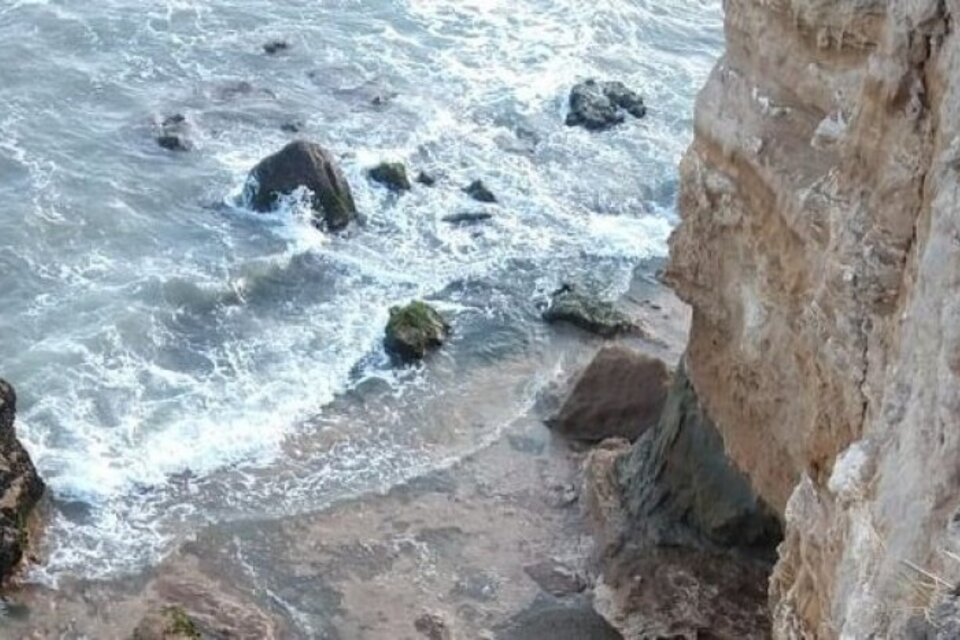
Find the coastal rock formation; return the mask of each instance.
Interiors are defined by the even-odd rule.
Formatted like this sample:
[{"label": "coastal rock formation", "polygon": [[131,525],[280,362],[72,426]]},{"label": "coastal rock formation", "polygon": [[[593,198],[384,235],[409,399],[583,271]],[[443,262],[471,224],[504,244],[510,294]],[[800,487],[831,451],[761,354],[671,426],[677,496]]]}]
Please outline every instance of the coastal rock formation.
[{"label": "coastal rock formation", "polygon": [[641,97],[622,83],[615,81],[600,82],[591,79],[574,86],[571,92],[569,103],[570,110],[566,119],[566,126],[581,126],[589,130],[597,131],[610,128],[625,121],[625,112],[639,119],[646,115],[646,108]]},{"label": "coastal rock formation", "polygon": [[903,638],[960,580],[960,474],[960,179],[960,40],[954,30],[955,0],[729,0],[725,2],[727,49],[697,101],[694,141],[681,165],[680,224],[672,239],[666,280],[694,310],[687,359],[689,376],[731,459],[785,522],[785,536],[769,586],[776,638]]},{"label": "coastal rock formation", "polygon": [[281,150],[258,163],[251,172],[245,190],[245,198],[256,211],[266,212],[276,206],[278,198],[292,193],[299,188],[307,188],[312,194],[312,205],[316,213],[315,224],[319,227],[323,226],[332,231],[344,229],[357,214],[350,186],[329,152],[316,143],[299,140],[290,143]]},{"label": "coastal rock formation", "polygon": [[639,331],[640,327],[612,304],[589,294],[581,288],[570,284],[564,284],[551,295],[550,303],[542,315],[543,319],[550,323],[563,322],[571,324],[585,331],[607,338],[621,334]]},{"label": "coastal rock formation", "polygon": [[404,164],[399,162],[383,162],[369,170],[368,174],[371,180],[383,185],[393,192],[399,192],[408,191],[413,188],[408,177]]},{"label": "coastal rock formation", "polygon": [[670,380],[670,372],[662,361],[621,346],[610,346],[600,350],[589,365],[578,378],[559,412],[546,421],[551,430],[568,438],[594,442],[614,437],[622,437],[634,441],[658,421],[666,398]]},{"label": "coastal rock formation", "polygon": [[386,328],[384,343],[386,350],[401,361],[408,362],[424,358],[427,352],[441,345],[450,331],[450,327],[439,313],[429,305],[421,301],[414,301],[404,307],[395,307],[390,310],[390,318]]},{"label": "coastal rock formation", "polygon": [[20,562],[28,542],[27,520],[32,510],[43,494],[44,486],[28,454],[16,437],[14,426],[16,407],[16,395],[11,385],[0,379],[0,581],[8,577]]}]

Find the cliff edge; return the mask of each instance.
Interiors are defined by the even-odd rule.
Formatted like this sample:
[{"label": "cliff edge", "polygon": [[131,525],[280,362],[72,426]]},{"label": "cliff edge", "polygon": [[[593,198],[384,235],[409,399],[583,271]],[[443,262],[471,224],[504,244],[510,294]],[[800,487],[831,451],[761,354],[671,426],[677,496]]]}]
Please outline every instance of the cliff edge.
[{"label": "cliff edge", "polygon": [[697,102],[694,142],[681,164],[680,224],[672,239],[666,280],[694,310],[686,366],[700,401],[721,434],[726,452],[759,494],[782,518],[785,536],[770,583],[774,636],[786,638],[936,637],[945,624],[937,619],[960,577],[960,290],[960,44],[951,22],[960,1],[933,0],[725,0],[727,48]]}]

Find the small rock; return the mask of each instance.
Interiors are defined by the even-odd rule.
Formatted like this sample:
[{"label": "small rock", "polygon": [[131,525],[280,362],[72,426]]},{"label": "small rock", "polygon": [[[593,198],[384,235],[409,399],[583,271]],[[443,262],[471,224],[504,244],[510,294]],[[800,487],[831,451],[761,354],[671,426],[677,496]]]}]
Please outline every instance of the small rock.
[{"label": "small rock", "polygon": [[485,221],[493,218],[493,213],[482,211],[476,212],[462,212],[448,215],[443,217],[441,221],[453,224],[471,224]]},{"label": "small rock", "polygon": [[250,173],[245,190],[245,198],[256,211],[268,211],[274,208],[279,197],[290,194],[303,186],[312,192],[312,204],[315,212],[314,225],[336,231],[345,228],[357,215],[350,186],[329,152],[319,145],[301,140],[290,143],[278,152],[258,163]]},{"label": "small rock", "polygon": [[408,178],[405,166],[399,162],[384,162],[368,171],[370,179],[385,186],[393,192],[399,192],[411,190],[412,186]]},{"label": "small rock", "polygon": [[289,121],[281,124],[280,127],[281,130],[288,133],[298,133],[303,130],[305,124],[301,121]]},{"label": "small rock", "polygon": [[428,350],[441,346],[450,331],[450,327],[436,310],[422,301],[415,301],[404,307],[395,307],[390,310],[390,318],[386,328],[384,344],[387,351],[404,362],[422,359]]},{"label": "small rock", "polygon": [[150,611],[139,623],[133,634],[133,640],[200,640],[202,635],[192,620],[181,607],[173,606],[169,606],[156,610]]},{"label": "small rock", "polygon": [[480,202],[491,203],[496,203],[497,199],[481,180],[476,180],[463,190],[472,198]]},{"label": "small rock", "polygon": [[423,171],[420,171],[416,179],[417,182],[425,186],[431,187],[436,184],[436,178],[433,176]]},{"label": "small rock", "polygon": [[629,89],[622,82],[601,82],[591,79],[573,86],[570,97],[570,110],[566,119],[567,126],[581,126],[589,130],[603,130],[624,122],[624,112],[639,118],[645,117],[646,109],[640,96]]},{"label": "small rock", "polygon": [[452,634],[444,619],[440,615],[432,613],[424,613],[414,621],[414,625],[415,629],[429,640],[452,640]]},{"label": "small rock", "polygon": [[546,592],[556,597],[562,597],[579,593],[585,590],[587,586],[585,579],[573,569],[555,559],[551,559],[525,566],[523,571]]},{"label": "small rock", "polygon": [[172,151],[185,152],[193,149],[193,144],[189,137],[189,123],[184,115],[179,113],[165,118],[161,124],[161,130],[156,139],[158,145],[165,149]]},{"label": "small rock", "polygon": [[571,439],[594,442],[614,437],[623,437],[633,441],[656,424],[664,407],[669,390],[671,375],[666,365],[660,360],[621,346],[610,346],[602,349],[579,377],[559,413],[545,421],[553,431]]},{"label": "small rock", "polygon": [[573,285],[565,284],[552,294],[550,304],[541,316],[548,322],[567,322],[584,330],[608,338],[613,337],[619,334],[639,331],[640,327],[632,320],[609,303],[590,296]]},{"label": "small rock", "polygon": [[263,44],[263,50],[269,55],[273,55],[282,51],[286,51],[290,48],[290,44],[288,42],[281,40],[274,40]]}]

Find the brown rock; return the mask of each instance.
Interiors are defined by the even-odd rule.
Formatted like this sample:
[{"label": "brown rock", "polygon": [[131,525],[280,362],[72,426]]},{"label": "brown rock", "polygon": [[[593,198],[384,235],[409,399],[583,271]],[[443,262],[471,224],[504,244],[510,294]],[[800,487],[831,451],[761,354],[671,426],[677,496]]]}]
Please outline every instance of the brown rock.
[{"label": "brown rock", "polygon": [[167,606],[148,612],[134,631],[132,640],[199,640],[203,637],[194,622],[180,606]]},{"label": "brown rock", "polygon": [[547,425],[556,433],[572,439],[594,442],[613,437],[623,437],[634,440],[656,423],[662,410],[669,386],[670,374],[665,364],[659,360],[620,346],[611,346],[601,349],[592,362],[576,381],[572,391],[557,415],[547,420]]},{"label": "brown rock", "polygon": [[415,620],[414,626],[417,631],[429,640],[453,640],[453,636],[443,617],[438,614],[432,613],[424,613]]}]

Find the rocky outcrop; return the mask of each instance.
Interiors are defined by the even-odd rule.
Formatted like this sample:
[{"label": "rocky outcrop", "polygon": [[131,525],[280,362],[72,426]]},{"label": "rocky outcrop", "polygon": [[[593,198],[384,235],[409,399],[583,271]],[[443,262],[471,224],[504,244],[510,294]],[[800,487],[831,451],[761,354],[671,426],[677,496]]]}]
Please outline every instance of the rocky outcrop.
[{"label": "rocky outcrop", "polygon": [[594,442],[614,437],[621,437],[634,441],[657,422],[663,409],[670,381],[670,373],[662,361],[622,346],[610,346],[600,350],[589,365],[579,376],[559,412],[545,422],[554,432],[571,439]]},{"label": "rocky outcrop", "polygon": [[610,303],[590,294],[580,287],[568,284],[564,284],[552,294],[547,308],[543,311],[542,316],[545,321],[551,323],[561,322],[570,324],[588,332],[607,338],[611,338],[619,334],[641,332],[639,325]]},{"label": "rocky outcrop", "polygon": [[134,632],[131,640],[199,640],[203,637],[194,622],[182,608],[175,606],[168,606],[150,611],[141,621]]},{"label": "rocky outcrop", "polygon": [[770,624],[766,604],[766,580],[781,533],[777,517],[753,492],[746,476],[734,467],[725,454],[720,434],[704,412],[681,364],[657,426],[644,434],[632,448],[623,440],[610,440],[591,453],[585,469],[584,508],[594,527],[602,576],[596,590],[596,608],[628,638],[769,638]]},{"label": "rocky outcrop", "polygon": [[566,126],[580,126],[589,130],[596,131],[608,129],[625,121],[625,113],[640,119],[646,115],[646,108],[640,95],[626,87],[623,83],[616,81],[607,81],[601,82],[591,79],[573,86],[569,101],[569,112],[566,118]]},{"label": "rocky outcrop", "polygon": [[312,205],[316,214],[314,219],[315,225],[334,231],[343,229],[358,215],[349,184],[330,153],[318,144],[299,140],[290,143],[281,150],[258,163],[250,173],[245,190],[245,198],[255,210],[263,212],[273,209],[281,196],[288,195],[301,188],[307,188],[312,194]]},{"label": "rocky outcrop", "polygon": [[0,379],[0,581],[9,576],[20,562],[29,542],[28,517],[44,492],[44,486],[28,454],[16,437],[14,426],[16,407],[16,395],[11,385]]},{"label": "rocky outcrop", "polygon": [[407,175],[406,168],[403,163],[397,162],[383,162],[369,170],[368,174],[371,180],[386,187],[391,191],[397,193],[411,190],[412,186]]},{"label": "rocky outcrop", "polygon": [[955,552],[960,545],[960,475],[956,474],[960,451],[960,206],[960,73],[960,41],[952,26],[958,2],[941,0],[731,0],[725,1],[727,48],[697,102],[694,142],[681,165],[680,224],[671,241],[671,260],[664,277],[694,311],[688,351],[689,375],[732,460],[785,521],[785,537],[769,587],[776,638],[903,638],[917,612],[936,609],[935,594],[951,588],[917,589],[916,584],[956,585],[960,574]]}]

